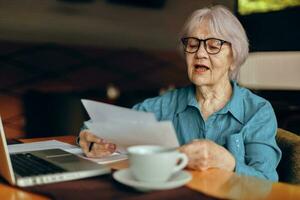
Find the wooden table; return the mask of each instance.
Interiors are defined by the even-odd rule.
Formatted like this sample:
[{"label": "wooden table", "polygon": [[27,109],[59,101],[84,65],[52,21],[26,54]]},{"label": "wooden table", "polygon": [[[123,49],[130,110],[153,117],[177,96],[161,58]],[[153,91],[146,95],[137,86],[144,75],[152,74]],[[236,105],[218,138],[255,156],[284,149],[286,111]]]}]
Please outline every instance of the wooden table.
[{"label": "wooden table", "polygon": [[[204,172],[192,171],[193,179],[185,187],[164,191],[158,191],[147,193],[141,193],[136,191],[113,180],[111,175],[107,175],[91,178],[73,181],[23,188],[18,188],[10,186],[5,183],[0,183],[0,199],[14,200],[19,199],[34,199],[32,200],[57,198],[58,199],[80,199],[87,198],[88,200],[95,199],[141,199],[145,200],[150,199],[231,199],[270,199],[274,200],[278,199],[300,199],[300,186],[283,183],[275,183],[247,176],[239,176],[233,173],[217,169],[212,169]],[[74,144],[75,136],[64,136],[62,137],[43,138],[31,139],[26,139],[18,140],[21,142],[30,142],[54,139],[72,144]],[[128,166],[126,160],[110,165],[115,170],[124,168]]]}]

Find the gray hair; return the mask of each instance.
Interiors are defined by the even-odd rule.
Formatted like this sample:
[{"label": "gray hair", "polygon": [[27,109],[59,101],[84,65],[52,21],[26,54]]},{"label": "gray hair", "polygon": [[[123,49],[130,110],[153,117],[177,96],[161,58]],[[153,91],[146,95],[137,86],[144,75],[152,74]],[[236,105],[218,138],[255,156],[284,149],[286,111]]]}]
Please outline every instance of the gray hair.
[{"label": "gray hair", "polygon": [[241,66],[245,61],[248,56],[249,51],[248,42],[247,36],[243,27],[239,21],[227,8],[223,6],[218,5],[209,8],[205,8],[194,11],[188,19],[185,24],[181,33],[181,37],[188,37],[192,30],[196,27],[200,25],[203,20],[207,20],[209,24],[209,28],[213,34],[217,37],[226,41],[230,42],[233,54],[233,65],[235,66],[234,70],[229,72],[230,80],[236,80],[238,76]]}]

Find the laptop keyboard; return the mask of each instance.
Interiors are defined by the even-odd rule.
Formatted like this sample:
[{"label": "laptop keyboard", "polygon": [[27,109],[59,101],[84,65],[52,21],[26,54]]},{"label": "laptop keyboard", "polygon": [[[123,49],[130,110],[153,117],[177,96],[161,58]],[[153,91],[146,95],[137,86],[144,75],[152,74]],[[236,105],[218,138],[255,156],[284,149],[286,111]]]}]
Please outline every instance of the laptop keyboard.
[{"label": "laptop keyboard", "polygon": [[34,176],[41,175],[58,173],[65,172],[66,170],[47,161],[33,155],[29,153],[22,153],[18,154],[12,154],[10,155],[12,164],[14,171],[14,172],[23,177],[28,176]]}]

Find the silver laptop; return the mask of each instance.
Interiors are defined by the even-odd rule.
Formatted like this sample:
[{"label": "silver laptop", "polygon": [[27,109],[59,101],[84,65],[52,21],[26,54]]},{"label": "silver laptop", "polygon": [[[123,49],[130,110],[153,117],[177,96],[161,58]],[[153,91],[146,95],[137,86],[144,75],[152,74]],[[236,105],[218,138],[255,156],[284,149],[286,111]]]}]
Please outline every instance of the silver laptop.
[{"label": "silver laptop", "polygon": [[9,154],[2,122],[1,117],[0,118],[0,173],[10,184],[23,187],[49,183],[59,182],[95,176],[110,173],[110,169],[106,166],[97,164],[91,161],[80,158],[80,157],[60,149],[53,149],[25,152],[13,154]]}]

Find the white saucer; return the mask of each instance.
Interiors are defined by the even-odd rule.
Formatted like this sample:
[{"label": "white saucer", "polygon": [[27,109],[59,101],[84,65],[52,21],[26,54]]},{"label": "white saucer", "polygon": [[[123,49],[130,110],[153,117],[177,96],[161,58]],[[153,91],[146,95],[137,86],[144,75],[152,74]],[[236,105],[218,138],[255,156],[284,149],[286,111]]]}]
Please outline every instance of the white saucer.
[{"label": "white saucer", "polygon": [[189,172],[185,171],[181,171],[175,174],[166,182],[157,182],[153,183],[149,182],[145,182],[137,181],[131,174],[129,170],[130,169],[124,169],[122,170],[117,171],[113,174],[113,178],[119,182],[128,186],[134,187],[136,189],[144,192],[154,190],[162,190],[171,189],[185,185],[188,182],[192,179],[192,177]]}]

